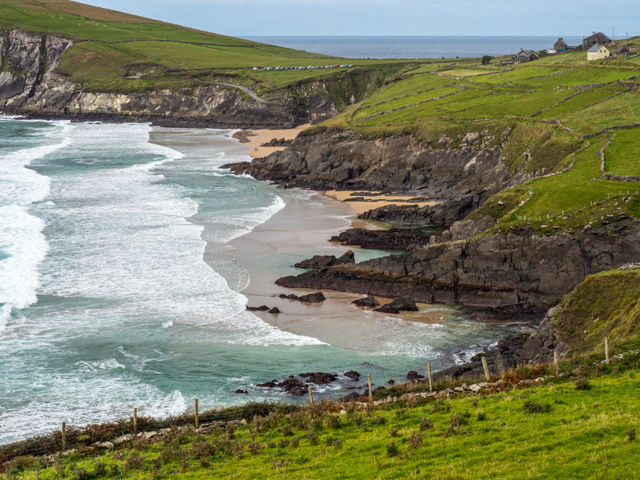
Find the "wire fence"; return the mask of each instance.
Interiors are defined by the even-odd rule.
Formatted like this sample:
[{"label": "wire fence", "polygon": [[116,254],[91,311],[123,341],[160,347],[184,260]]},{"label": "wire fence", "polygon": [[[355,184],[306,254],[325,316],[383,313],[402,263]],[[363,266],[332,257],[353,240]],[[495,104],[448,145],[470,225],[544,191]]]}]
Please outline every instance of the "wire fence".
[{"label": "wire fence", "polygon": [[[179,416],[157,419],[141,416],[132,416],[128,419],[122,419],[112,422],[88,425],[84,427],[72,426],[63,427],[63,421],[60,429],[48,434],[38,436],[9,444],[0,445],[0,465],[18,457],[27,456],[42,456],[54,454],[70,449],[77,449],[82,452],[95,449],[95,442],[107,442],[124,435],[155,431],[168,428],[196,424],[196,414],[184,414]],[[257,416],[262,417],[266,416],[273,412],[290,413],[296,411],[299,407],[292,405],[258,402],[251,402],[243,405],[214,410],[205,411],[198,414],[198,420],[201,425],[214,422],[226,422],[245,419],[250,420]]]}]

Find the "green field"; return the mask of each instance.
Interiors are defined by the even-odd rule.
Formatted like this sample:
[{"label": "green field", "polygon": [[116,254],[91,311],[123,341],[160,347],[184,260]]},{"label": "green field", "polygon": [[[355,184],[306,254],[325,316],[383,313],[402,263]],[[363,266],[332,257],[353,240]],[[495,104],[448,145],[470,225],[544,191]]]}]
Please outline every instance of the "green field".
[{"label": "green field", "polygon": [[250,425],[203,434],[179,430],[151,440],[138,440],[104,455],[76,454],[51,460],[48,467],[41,459],[24,458],[7,465],[9,478],[40,479],[61,479],[119,478],[134,479],[163,478],[197,479],[214,478],[260,479],[275,478],[345,478],[521,479],[526,478],[638,478],[640,469],[635,433],[640,426],[640,404],[636,401],[640,390],[639,369],[625,365],[605,368],[581,367],[584,374],[601,375],[607,371],[618,373],[589,378],[585,389],[578,390],[571,380],[550,381],[548,385],[508,391],[487,396],[459,397],[445,400],[417,399],[377,408],[373,411],[348,409],[346,414],[339,414],[340,407],[328,404],[290,414],[277,414],[254,419]]}]

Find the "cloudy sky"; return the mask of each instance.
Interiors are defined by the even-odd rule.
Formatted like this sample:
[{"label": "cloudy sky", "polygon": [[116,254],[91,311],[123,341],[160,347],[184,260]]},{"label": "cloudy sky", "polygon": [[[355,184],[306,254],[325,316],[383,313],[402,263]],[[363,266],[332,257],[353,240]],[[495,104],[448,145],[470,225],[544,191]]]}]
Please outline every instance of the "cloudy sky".
[{"label": "cloudy sky", "polygon": [[85,3],[233,36],[328,35],[532,35],[583,36],[597,30],[610,34],[615,26],[616,37],[640,35],[640,0],[610,0],[606,2],[590,0],[563,2],[552,0],[523,1],[519,0],[272,0],[79,0]]}]

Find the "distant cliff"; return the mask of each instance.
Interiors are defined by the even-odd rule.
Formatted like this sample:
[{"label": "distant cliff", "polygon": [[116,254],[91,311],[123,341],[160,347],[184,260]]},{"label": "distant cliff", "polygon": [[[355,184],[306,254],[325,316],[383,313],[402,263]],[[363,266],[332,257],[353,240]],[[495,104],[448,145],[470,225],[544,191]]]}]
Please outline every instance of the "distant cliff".
[{"label": "distant cliff", "polygon": [[[201,83],[191,88],[161,89],[137,93],[86,91],[82,85],[75,84],[57,70],[62,54],[75,43],[59,36],[30,34],[17,30],[0,33],[0,112],[41,117],[64,118],[150,121],[162,125],[219,127],[228,128],[285,128],[321,120],[337,113],[337,105],[346,103],[344,97],[359,97],[363,92],[349,92],[351,88],[357,89],[362,83],[333,79],[312,81],[273,93],[273,98],[266,100],[257,99],[240,88],[225,84]],[[336,88],[344,90],[340,99],[332,101],[329,94]],[[366,75],[365,71],[353,75]]]}]

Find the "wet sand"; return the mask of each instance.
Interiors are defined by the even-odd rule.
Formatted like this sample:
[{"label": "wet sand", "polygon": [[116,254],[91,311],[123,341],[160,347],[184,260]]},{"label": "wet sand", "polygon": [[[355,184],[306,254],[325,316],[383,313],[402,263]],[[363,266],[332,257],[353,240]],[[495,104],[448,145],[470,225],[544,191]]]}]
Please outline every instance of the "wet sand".
[{"label": "wet sand", "polygon": [[[250,284],[242,293],[248,298],[248,305],[254,307],[262,306],[277,307],[282,313],[274,315],[264,312],[253,312],[267,322],[281,329],[297,334],[311,336],[338,348],[361,351],[374,351],[384,349],[389,340],[388,333],[400,322],[415,322],[431,324],[443,324],[452,313],[452,309],[440,306],[419,305],[422,311],[392,316],[357,307],[351,303],[364,295],[326,291],[322,291],[328,299],[319,304],[307,304],[277,297],[281,293],[302,295],[314,291],[301,289],[290,289],[277,286],[274,282],[280,277],[304,272],[291,266],[316,254],[340,255],[350,248],[328,242],[328,238],[351,226],[353,211],[348,205],[321,194],[311,193],[307,199],[290,191],[285,199],[287,206],[250,233],[231,242],[236,251],[236,260],[249,272]],[[352,248],[358,262],[385,253]],[[392,300],[380,298],[381,303],[387,303]]]}]

